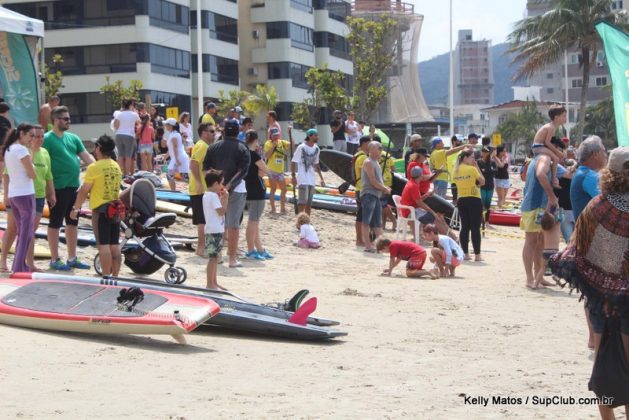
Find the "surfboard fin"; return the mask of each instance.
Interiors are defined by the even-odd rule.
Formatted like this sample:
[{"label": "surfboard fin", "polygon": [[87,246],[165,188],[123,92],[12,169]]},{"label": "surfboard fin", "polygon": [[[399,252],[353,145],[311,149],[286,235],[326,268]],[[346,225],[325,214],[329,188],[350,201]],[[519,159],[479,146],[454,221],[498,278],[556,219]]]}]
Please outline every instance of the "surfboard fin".
[{"label": "surfboard fin", "polygon": [[316,309],[317,305],[317,298],[313,297],[307,301],[289,318],[288,322],[300,325],[306,325],[309,315],[313,313]]},{"label": "surfboard fin", "polygon": [[182,334],[171,334],[172,337],[178,344],[185,345],[187,344],[187,341],[184,335]]},{"label": "surfboard fin", "polygon": [[294,312],[296,312],[299,308],[302,302],[309,293],[309,290],[305,289],[301,289],[303,290],[298,291],[291,299],[287,301],[284,306],[284,310]]}]

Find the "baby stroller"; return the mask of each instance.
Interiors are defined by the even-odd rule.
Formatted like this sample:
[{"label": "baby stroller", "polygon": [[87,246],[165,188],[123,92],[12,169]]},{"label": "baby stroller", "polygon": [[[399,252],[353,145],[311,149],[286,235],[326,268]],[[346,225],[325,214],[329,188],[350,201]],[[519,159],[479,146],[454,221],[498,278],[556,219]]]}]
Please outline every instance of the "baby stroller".
[{"label": "baby stroller", "polygon": [[[166,213],[155,216],[156,198],[155,187],[148,179],[136,179],[130,187],[121,194],[121,199],[127,208],[127,217],[121,223],[121,228],[124,232],[125,236],[121,244],[121,251],[125,264],[135,273],[146,275],[153,274],[165,264],[169,266],[164,275],[166,282],[172,284],[181,284],[187,279],[187,271],[181,267],[175,267],[176,259],[175,251],[163,234],[163,230],[174,223],[177,216],[172,213]],[[97,273],[101,275],[101,269],[99,255],[97,254],[94,260],[94,267]]]}]

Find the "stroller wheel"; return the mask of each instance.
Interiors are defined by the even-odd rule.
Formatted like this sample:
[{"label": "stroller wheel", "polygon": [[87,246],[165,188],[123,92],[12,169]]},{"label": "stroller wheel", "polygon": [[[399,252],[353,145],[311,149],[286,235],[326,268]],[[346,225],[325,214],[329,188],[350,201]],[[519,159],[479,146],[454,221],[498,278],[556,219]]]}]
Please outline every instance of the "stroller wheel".
[{"label": "stroller wheel", "polygon": [[102,275],[102,270],[99,253],[97,253],[95,257],[93,262],[94,268],[96,272],[98,275]]},{"label": "stroller wheel", "polygon": [[180,276],[178,279],[177,284],[181,284],[185,282],[187,278],[187,273],[185,269],[181,267],[176,267],[176,268],[179,272]]},{"label": "stroller wheel", "polygon": [[178,284],[181,276],[181,274],[178,268],[174,267],[169,267],[165,272],[165,273],[164,277],[166,282],[170,284]]}]

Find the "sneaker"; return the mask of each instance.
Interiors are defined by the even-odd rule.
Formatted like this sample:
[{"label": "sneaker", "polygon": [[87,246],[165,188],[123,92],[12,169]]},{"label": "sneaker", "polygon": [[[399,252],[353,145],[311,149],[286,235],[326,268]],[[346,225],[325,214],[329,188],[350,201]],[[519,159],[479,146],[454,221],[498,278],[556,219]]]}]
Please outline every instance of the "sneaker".
[{"label": "sneaker", "polygon": [[71,260],[67,260],[67,266],[70,268],[85,269],[89,269],[90,265],[81,262],[78,258],[79,257],[75,257],[75,258]]},{"label": "sneaker", "polygon": [[268,252],[265,248],[263,251],[264,252],[258,253],[266,259],[269,260],[273,259],[274,257],[270,254]]},{"label": "sneaker", "polygon": [[265,257],[261,254],[256,251],[257,250],[254,250],[247,252],[243,255],[245,259],[253,260],[264,261],[265,259]]},{"label": "sneaker", "polygon": [[70,271],[71,269],[69,265],[62,263],[60,259],[55,260],[57,261],[51,261],[49,264],[50,269],[60,271]]}]

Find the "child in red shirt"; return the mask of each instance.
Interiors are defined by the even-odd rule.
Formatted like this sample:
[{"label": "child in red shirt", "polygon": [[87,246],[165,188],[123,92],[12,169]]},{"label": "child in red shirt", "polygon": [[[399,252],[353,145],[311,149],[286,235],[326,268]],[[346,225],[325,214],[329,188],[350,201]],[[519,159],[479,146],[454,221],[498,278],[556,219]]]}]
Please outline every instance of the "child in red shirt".
[{"label": "child in red shirt", "polygon": [[402,260],[407,261],[406,268],[406,277],[416,278],[428,276],[432,279],[439,279],[438,270],[429,271],[423,269],[427,254],[425,249],[420,245],[413,242],[399,241],[396,240],[392,241],[388,239],[380,239],[377,243],[377,251],[391,254],[390,255],[389,268],[384,270],[381,274],[391,276],[393,270]]}]

